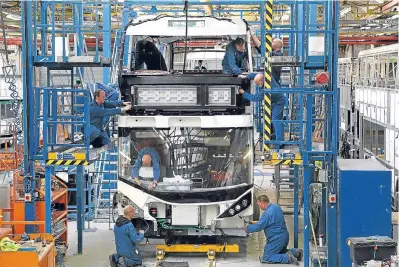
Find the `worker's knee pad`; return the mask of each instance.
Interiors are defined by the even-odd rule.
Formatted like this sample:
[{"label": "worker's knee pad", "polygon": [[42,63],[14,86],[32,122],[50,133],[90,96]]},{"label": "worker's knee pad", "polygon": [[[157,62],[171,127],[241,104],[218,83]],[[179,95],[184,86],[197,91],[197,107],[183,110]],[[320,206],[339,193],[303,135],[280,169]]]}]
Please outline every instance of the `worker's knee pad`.
[{"label": "worker's knee pad", "polygon": [[127,258],[123,257],[119,257],[118,261],[118,265],[116,266],[121,267],[139,267],[143,265],[141,263],[137,263],[137,262],[138,261]]}]

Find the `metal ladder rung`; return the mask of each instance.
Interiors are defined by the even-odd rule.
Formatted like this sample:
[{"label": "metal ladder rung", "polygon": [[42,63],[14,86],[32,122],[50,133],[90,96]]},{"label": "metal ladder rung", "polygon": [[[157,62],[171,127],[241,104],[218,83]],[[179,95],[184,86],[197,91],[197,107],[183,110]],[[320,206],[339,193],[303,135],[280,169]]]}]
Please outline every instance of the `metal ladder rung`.
[{"label": "metal ladder rung", "polygon": [[280,188],[280,191],[283,192],[294,192],[294,189],[282,188]]}]

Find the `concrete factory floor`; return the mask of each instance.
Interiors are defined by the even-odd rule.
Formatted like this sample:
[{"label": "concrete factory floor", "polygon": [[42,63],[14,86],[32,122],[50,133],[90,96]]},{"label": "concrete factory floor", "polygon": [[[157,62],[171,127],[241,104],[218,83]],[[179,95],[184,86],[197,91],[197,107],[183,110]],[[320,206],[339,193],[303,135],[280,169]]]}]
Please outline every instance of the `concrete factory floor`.
[{"label": "concrete factory floor", "polygon": [[[65,259],[66,267],[109,267],[108,256],[115,252],[114,238],[113,231],[109,229],[108,223],[91,223],[90,228],[97,228],[96,232],[84,232],[83,247],[83,255],[76,255],[77,249],[77,243],[76,222],[69,222],[69,247],[67,256]],[[247,246],[243,245],[240,254],[217,254],[217,266],[241,267],[248,266],[266,266],[258,261],[258,256],[262,255],[265,238],[263,232],[253,234],[247,239],[241,241]],[[272,200],[275,199],[274,188],[270,182],[271,176],[271,172],[267,173],[263,170],[263,175],[259,172],[255,174],[256,184],[262,188],[258,193],[266,193]],[[206,266],[207,259],[206,255],[196,255],[194,256],[181,255],[177,256],[168,256],[166,260],[177,261],[187,261],[190,267],[199,267]],[[142,253],[144,257],[144,263],[147,267],[154,266],[155,258],[155,252]],[[287,215],[286,220],[290,235],[290,247],[292,247],[293,241],[293,215]],[[300,245],[302,248],[302,236],[300,233],[299,238]],[[302,218],[300,218],[300,225],[299,229],[303,229],[302,224]],[[277,267],[281,265],[273,264],[274,267]]]}]

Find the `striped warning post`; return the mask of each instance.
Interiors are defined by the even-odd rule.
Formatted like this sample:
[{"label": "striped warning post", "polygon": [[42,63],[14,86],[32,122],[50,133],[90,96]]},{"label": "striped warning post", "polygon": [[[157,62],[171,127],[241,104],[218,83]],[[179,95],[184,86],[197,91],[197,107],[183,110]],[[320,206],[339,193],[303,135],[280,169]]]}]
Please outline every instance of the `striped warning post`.
[{"label": "striped warning post", "polygon": [[76,166],[81,165],[85,166],[89,165],[89,162],[85,160],[47,160],[46,163],[46,165],[50,165],[67,166]]},{"label": "striped warning post", "polygon": [[[264,152],[266,159],[270,158],[270,144],[266,142],[271,140],[271,94],[265,92],[264,97]],[[272,34],[269,32],[266,35],[266,42],[265,46],[266,50],[265,56],[264,75],[264,84],[265,90],[271,90],[272,74],[271,60],[272,58]],[[266,10],[265,19],[266,19],[265,23],[266,31],[269,31],[272,29],[273,13],[273,0],[268,0],[266,3]]]}]

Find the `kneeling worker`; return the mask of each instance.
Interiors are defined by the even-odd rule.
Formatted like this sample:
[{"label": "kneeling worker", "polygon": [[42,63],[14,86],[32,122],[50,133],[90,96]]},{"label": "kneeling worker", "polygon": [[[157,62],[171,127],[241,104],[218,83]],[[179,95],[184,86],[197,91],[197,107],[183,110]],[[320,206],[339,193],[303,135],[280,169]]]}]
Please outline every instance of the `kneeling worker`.
[{"label": "kneeling worker", "polygon": [[139,251],[137,245],[144,239],[144,235],[137,232],[131,221],[134,217],[134,210],[133,206],[129,205],[124,208],[124,215],[119,217],[116,222],[114,227],[115,241],[117,254],[114,254],[109,257],[111,267],[125,267],[142,266],[142,259]]},{"label": "kneeling worker", "polygon": [[267,242],[264,248],[264,255],[258,259],[263,263],[278,263],[287,264],[291,263],[299,265],[298,261],[301,261],[303,256],[303,251],[300,249],[291,249],[287,252],[287,248],[289,241],[289,237],[282,209],[279,205],[270,202],[268,197],[266,195],[262,195],[257,198],[257,204],[260,209],[264,211],[259,221],[255,224],[245,225],[244,230],[248,233],[258,232],[263,230],[266,236]]}]

